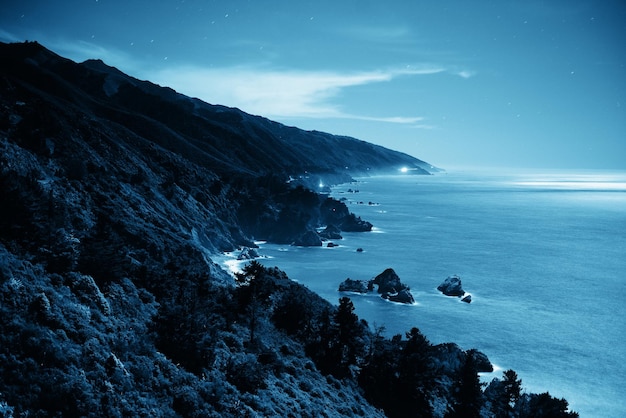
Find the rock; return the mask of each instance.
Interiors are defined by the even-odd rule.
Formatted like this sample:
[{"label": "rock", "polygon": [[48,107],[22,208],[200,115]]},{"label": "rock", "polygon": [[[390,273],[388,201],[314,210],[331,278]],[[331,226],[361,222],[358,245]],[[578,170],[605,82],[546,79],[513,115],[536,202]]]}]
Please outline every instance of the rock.
[{"label": "rock", "polygon": [[454,275],[446,278],[444,282],[436,288],[445,295],[450,296],[457,296],[459,297],[464,295],[465,291],[463,290],[460,277]]},{"label": "rock", "polygon": [[414,304],[415,301],[412,295],[408,289],[404,289],[396,293],[389,293],[387,292],[382,294],[381,297],[392,302],[410,304]]},{"label": "rock", "polygon": [[471,303],[472,299],[472,298],[471,294],[466,294],[461,300],[462,302]]},{"label": "rock", "polygon": [[373,283],[378,285],[378,293],[388,293],[392,294],[400,292],[402,290],[407,289],[408,291],[408,286],[403,284],[398,276],[393,269],[389,268],[374,278]]},{"label": "rock", "polygon": [[356,252],[363,252],[364,251],[363,248],[360,247],[356,249]]},{"label": "rock", "polygon": [[260,257],[259,253],[254,248],[244,247],[241,251],[237,258],[239,260],[249,260],[253,259],[258,258]]},{"label": "rock", "polygon": [[467,351],[467,356],[472,356],[477,370],[479,372],[493,372],[493,366],[487,356],[483,353],[475,349],[471,349]]},{"label": "rock", "polygon": [[373,226],[370,222],[362,220],[361,218],[354,215],[354,214],[350,213],[344,220],[341,224],[341,230],[349,232],[367,232],[371,231]]},{"label": "rock", "polygon": [[459,372],[465,360],[465,353],[456,343],[444,343],[433,346],[433,363],[434,369],[440,372],[451,374]]},{"label": "rock", "polygon": [[329,242],[327,245],[328,248],[337,247],[338,245],[332,242]]},{"label": "rock", "polygon": [[348,278],[339,285],[339,292],[350,292],[363,293],[367,293],[372,290],[372,286],[371,281],[361,280],[355,280]]},{"label": "rock", "polygon": [[326,227],[323,231],[319,232],[319,236],[324,239],[342,239],[341,232],[341,230],[336,226],[331,224]]},{"label": "rock", "polygon": [[322,246],[322,242],[318,234],[314,230],[309,230],[300,236],[292,245],[299,246],[307,247],[316,246]]}]

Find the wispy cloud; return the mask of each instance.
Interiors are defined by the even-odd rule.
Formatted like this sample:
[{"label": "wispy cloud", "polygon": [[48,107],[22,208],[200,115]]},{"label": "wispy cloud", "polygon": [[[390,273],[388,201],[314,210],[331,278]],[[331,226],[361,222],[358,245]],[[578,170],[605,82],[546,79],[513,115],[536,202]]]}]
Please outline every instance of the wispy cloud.
[{"label": "wispy cloud", "polygon": [[424,119],[419,116],[369,116],[354,114],[339,104],[339,98],[345,90],[351,87],[391,81],[399,77],[427,75],[446,72],[447,68],[431,65],[421,65],[402,68],[363,72],[279,70],[270,70],[259,68],[225,68],[211,69],[195,67],[172,68],[145,75],[150,79],[164,85],[170,86],[182,93],[199,98],[210,103],[217,103],[241,108],[247,112],[275,118],[337,118],[365,120],[401,124],[415,124]]},{"label": "wispy cloud", "polygon": [[0,41],[5,42],[10,42],[8,43],[15,42],[20,42],[25,40],[14,34],[0,28]]},{"label": "wispy cloud", "polygon": [[[421,129],[431,129],[435,127],[423,123],[424,117],[417,115],[365,115],[352,112],[344,97],[348,88],[376,83],[390,82],[401,77],[414,77],[445,73],[466,78],[472,76],[472,72],[431,64],[423,64],[370,71],[353,72],[339,71],[311,71],[288,69],[271,69],[261,66],[251,66],[211,68],[188,65],[184,66],[160,63],[162,70],[140,61],[123,51],[84,41],[68,41],[61,39],[46,39],[43,45],[62,55],[79,62],[87,59],[98,58],[133,76],[168,86],[182,93],[212,103],[235,107],[250,113],[278,119],[324,118],[348,119],[406,125]],[[15,36],[0,29],[0,38],[13,41]]]}]

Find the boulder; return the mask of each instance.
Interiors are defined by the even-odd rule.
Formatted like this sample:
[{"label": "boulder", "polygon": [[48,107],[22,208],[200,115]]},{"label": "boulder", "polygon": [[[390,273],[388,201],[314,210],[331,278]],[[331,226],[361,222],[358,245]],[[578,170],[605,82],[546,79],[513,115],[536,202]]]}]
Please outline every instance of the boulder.
[{"label": "boulder", "polygon": [[316,246],[322,246],[322,242],[318,234],[314,230],[309,230],[300,236],[292,245],[299,246],[307,247]]},{"label": "boulder", "polygon": [[237,258],[239,260],[253,260],[251,259],[259,258],[260,256],[256,249],[247,247],[244,247],[239,254]]},{"label": "boulder", "polygon": [[404,289],[396,293],[389,293],[387,292],[382,294],[381,297],[392,302],[410,304],[414,304],[415,301],[412,295],[408,289]]},{"label": "boulder", "polygon": [[325,229],[320,232],[319,231],[319,236],[323,239],[342,239],[341,232],[341,231],[337,226],[330,224],[332,225],[328,225]]},{"label": "boulder", "polygon": [[363,248],[360,247],[356,249],[356,252],[363,252],[364,251]]},{"label": "boulder", "polygon": [[465,294],[467,295],[463,296],[461,300],[462,302],[471,303],[472,299],[472,298],[471,294]]},{"label": "boulder", "polygon": [[450,296],[455,296],[459,297],[464,295],[465,291],[463,290],[461,281],[460,277],[454,275],[446,278],[444,282],[436,288],[445,295]]},{"label": "boulder", "polygon": [[371,281],[361,280],[355,280],[348,278],[339,285],[339,292],[350,292],[363,293],[367,293],[372,290],[372,286]]},{"label": "boulder", "polygon": [[327,245],[328,248],[336,247],[339,245],[332,242],[329,242]]},{"label": "boulder", "polygon": [[406,289],[408,290],[408,286],[403,284],[398,276],[393,269],[389,268],[374,278],[373,283],[378,286],[378,293],[387,293],[394,294]]}]

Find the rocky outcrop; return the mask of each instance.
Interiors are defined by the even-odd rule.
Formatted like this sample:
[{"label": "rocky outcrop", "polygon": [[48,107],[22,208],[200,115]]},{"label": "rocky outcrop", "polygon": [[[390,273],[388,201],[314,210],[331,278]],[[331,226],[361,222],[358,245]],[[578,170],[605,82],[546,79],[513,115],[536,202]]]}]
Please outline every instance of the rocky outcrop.
[{"label": "rocky outcrop", "polygon": [[333,225],[328,225],[325,229],[320,232],[319,231],[319,235],[322,239],[333,240],[342,239],[343,237],[341,235],[341,231],[337,226]]},{"label": "rocky outcrop", "polygon": [[415,301],[408,286],[402,283],[400,279],[393,269],[389,268],[374,278],[369,280],[355,280],[348,278],[339,285],[339,291],[362,293],[368,293],[374,291],[375,287],[382,298],[396,303],[413,304]]},{"label": "rocky outcrop", "polygon": [[381,297],[392,302],[407,304],[414,304],[415,302],[414,297],[408,289],[404,289],[396,293],[389,293],[387,292],[382,294]]},{"label": "rocky outcrop", "polygon": [[483,372],[488,373],[493,372],[493,367],[487,355],[475,349],[470,349],[466,351],[462,350],[456,343],[443,343],[433,347],[436,354],[434,357],[435,360],[434,365],[438,370],[450,370],[456,372],[460,371],[469,356],[471,357],[477,372]]},{"label": "rocky outcrop", "polygon": [[292,245],[298,246],[309,247],[318,246],[322,246],[322,242],[318,234],[314,230],[309,230],[300,236]]},{"label": "rocky outcrop", "polygon": [[260,256],[257,250],[253,248],[245,247],[241,250],[241,251],[237,257],[238,260],[251,260],[257,258],[261,257]]},{"label": "rocky outcrop", "polygon": [[373,290],[373,286],[372,281],[360,280],[356,280],[348,278],[339,285],[339,292],[348,292],[363,293],[361,294],[367,293]]},{"label": "rocky outcrop", "polygon": [[486,354],[483,353],[475,349],[467,350],[466,354],[473,357],[474,364],[478,372],[482,372],[489,373],[493,372],[494,370],[493,366]]},{"label": "rocky outcrop", "polygon": [[332,198],[328,198],[320,205],[320,214],[321,222],[327,225],[333,225],[341,231],[350,232],[370,232],[373,226],[372,224],[349,212],[346,204]]},{"label": "rocky outcrop", "polygon": [[438,286],[437,289],[447,296],[452,296],[459,297],[464,295],[465,291],[463,290],[461,280],[459,276],[454,275],[446,278],[445,281]]},{"label": "rocky outcrop", "polygon": [[399,277],[392,268],[388,268],[378,275],[373,279],[373,283],[378,286],[378,293],[396,293],[409,287],[402,283]]}]

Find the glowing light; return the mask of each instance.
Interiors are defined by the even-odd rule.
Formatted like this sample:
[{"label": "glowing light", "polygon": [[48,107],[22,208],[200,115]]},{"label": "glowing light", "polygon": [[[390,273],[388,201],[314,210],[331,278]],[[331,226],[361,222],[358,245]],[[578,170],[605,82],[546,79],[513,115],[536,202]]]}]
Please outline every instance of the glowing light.
[{"label": "glowing light", "polygon": [[403,167],[399,170],[403,173],[407,173],[409,169],[407,167]]}]

